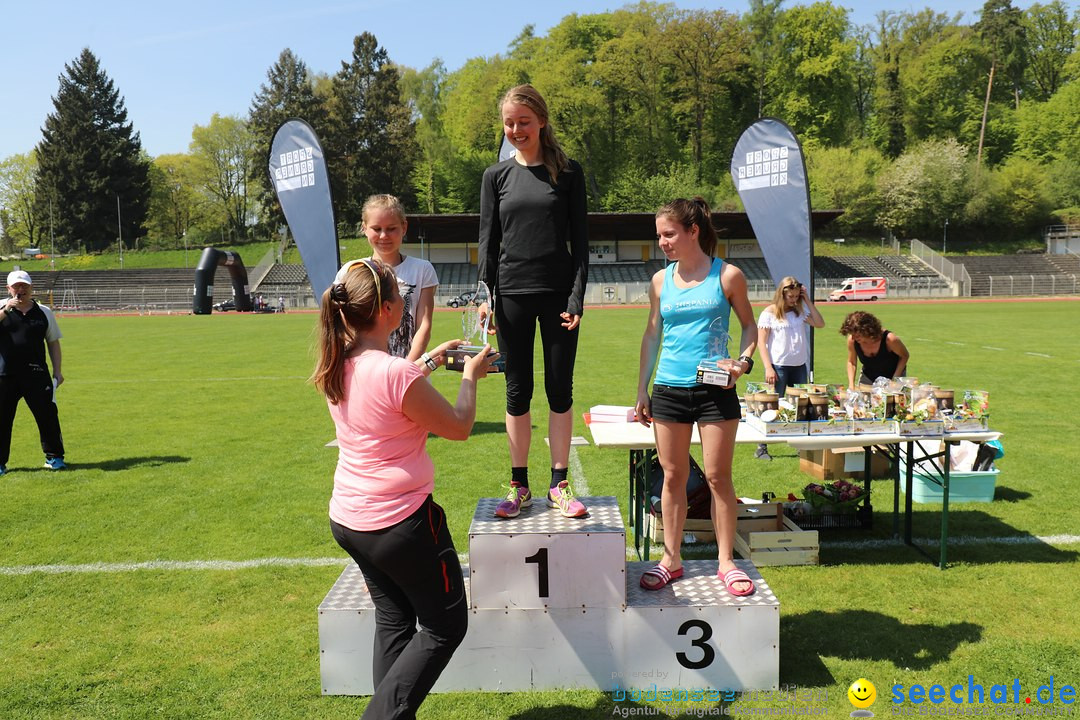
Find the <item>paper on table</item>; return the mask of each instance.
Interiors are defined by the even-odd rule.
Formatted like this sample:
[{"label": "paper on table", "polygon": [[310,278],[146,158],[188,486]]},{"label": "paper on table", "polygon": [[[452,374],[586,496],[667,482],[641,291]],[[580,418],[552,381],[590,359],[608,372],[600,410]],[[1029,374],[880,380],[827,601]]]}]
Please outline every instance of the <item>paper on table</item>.
[{"label": "paper on table", "polygon": [[634,407],[630,406],[601,405],[591,407],[589,412],[592,422],[633,422],[635,417]]}]

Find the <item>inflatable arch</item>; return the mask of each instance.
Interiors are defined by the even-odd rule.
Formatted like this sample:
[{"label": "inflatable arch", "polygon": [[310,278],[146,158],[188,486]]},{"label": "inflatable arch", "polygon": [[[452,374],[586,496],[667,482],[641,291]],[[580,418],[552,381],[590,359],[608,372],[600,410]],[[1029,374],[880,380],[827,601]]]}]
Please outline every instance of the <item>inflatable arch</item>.
[{"label": "inflatable arch", "polygon": [[253,307],[249,289],[247,273],[239,254],[207,247],[203,252],[196,268],[192,310],[194,314],[212,314],[213,286],[214,278],[217,267],[223,265],[228,268],[232,284],[233,296],[236,311],[252,311]]}]

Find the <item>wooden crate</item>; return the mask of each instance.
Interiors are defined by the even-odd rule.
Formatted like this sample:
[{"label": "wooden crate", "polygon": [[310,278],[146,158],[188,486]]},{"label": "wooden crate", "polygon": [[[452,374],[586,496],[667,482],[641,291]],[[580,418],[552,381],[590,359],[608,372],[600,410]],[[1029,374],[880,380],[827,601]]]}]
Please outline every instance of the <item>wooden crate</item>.
[{"label": "wooden crate", "polygon": [[802,530],[783,514],[783,503],[740,505],[735,543],[735,551],[742,557],[751,561],[757,566],[794,565],[815,565],[819,563],[819,542],[817,530]]},{"label": "wooden crate", "polygon": [[[784,515],[782,503],[740,504],[737,510],[737,523],[735,541],[735,551],[742,557],[751,561],[756,565],[803,565],[818,564],[819,541],[817,530],[803,530]],[[716,542],[711,519],[688,519],[684,523],[684,544],[688,533],[697,543]],[[654,542],[663,542],[663,524],[661,516],[653,516],[651,537]]]}]

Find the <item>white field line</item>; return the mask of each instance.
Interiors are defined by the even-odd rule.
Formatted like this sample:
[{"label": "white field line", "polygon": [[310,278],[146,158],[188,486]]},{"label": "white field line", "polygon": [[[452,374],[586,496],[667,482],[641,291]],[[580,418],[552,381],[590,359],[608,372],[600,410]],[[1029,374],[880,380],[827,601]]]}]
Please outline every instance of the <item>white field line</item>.
[{"label": "white field line", "polygon": [[1038,353],[1036,352],[1026,351],[1025,354],[1038,357],[1047,358],[1052,358],[1053,356],[1048,354]]},{"label": "white field line", "polygon": [[190,382],[194,383],[219,382],[252,382],[285,381],[293,382],[299,380],[308,380],[307,376],[252,376],[248,377],[202,377],[180,378],[143,378],[113,379],[80,379],[79,384],[131,384],[164,383]]},{"label": "white field line", "polygon": [[346,557],[334,558],[264,558],[241,561],[207,560],[185,561],[171,561],[159,560],[136,563],[106,563],[0,566],[0,575],[59,574],[98,573],[110,573],[144,571],[223,570],[228,571],[272,567],[305,567],[342,566],[351,560]]},{"label": "white field line", "polygon": [[585,497],[590,494],[584,471],[577,451],[575,447],[571,446],[569,453],[569,468],[574,481],[572,488],[577,497]]},{"label": "white field line", "polygon": [[990,350],[995,351],[1006,351],[1004,350],[1006,349],[997,347],[991,346],[981,346],[982,349]]},{"label": "white field line", "polygon": [[956,346],[966,346],[966,343],[962,342],[952,341],[946,341],[946,344],[948,344]]},{"label": "white field line", "polygon": [[[209,560],[193,561],[152,561],[137,563],[106,563],[0,566],[0,576],[16,576],[38,574],[66,574],[115,573],[145,571],[228,571],[277,567],[342,567],[352,561],[346,557],[327,557],[323,558],[264,558],[242,561]],[[1011,545],[1024,545],[1045,544],[1056,546],[1080,544],[1080,535],[1063,535],[1041,536],[1018,535],[1001,537],[952,537],[947,543],[952,546],[990,545],[994,544]],[[825,541],[820,544],[824,548],[849,549],[903,547],[903,542],[898,539],[873,539],[857,541]],[[692,546],[697,550],[715,551],[718,547],[713,543],[704,543]],[[936,538],[916,538],[915,543],[923,545],[932,545],[938,542]],[[627,559],[636,559],[634,548],[627,548]],[[459,559],[464,563],[468,563],[468,553],[459,553]]]}]

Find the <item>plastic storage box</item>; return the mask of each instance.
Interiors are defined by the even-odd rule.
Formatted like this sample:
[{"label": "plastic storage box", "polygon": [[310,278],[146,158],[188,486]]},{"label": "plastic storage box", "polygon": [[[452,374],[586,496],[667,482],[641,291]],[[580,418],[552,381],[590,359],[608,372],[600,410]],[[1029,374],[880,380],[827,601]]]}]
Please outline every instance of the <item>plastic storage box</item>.
[{"label": "plastic storage box", "polygon": [[[950,491],[949,498],[950,504],[957,503],[993,502],[995,487],[1000,470],[994,470],[973,472],[950,471]],[[943,488],[924,474],[920,473],[917,465],[913,474],[912,501],[920,503],[942,503]],[[901,462],[901,489],[905,488],[903,479],[906,475],[905,463]]]}]

